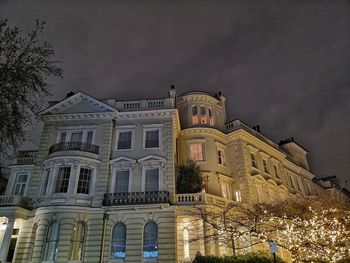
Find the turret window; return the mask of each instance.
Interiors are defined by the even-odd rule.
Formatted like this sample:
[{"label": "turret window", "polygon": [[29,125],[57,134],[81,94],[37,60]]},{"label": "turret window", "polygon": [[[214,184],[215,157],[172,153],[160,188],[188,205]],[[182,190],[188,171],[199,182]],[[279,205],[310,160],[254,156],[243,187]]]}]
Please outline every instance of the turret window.
[{"label": "turret window", "polygon": [[208,108],[208,115],[209,119],[208,117],[209,121],[209,123],[212,127],[214,124],[214,122],[212,113],[212,109],[210,108]]},{"label": "turret window", "polygon": [[207,124],[207,120],[206,111],[205,107],[201,106],[200,108],[201,120],[201,124]]},{"label": "turret window", "polygon": [[192,109],[192,123],[193,125],[197,125],[198,123],[198,117],[197,106],[193,106]]}]

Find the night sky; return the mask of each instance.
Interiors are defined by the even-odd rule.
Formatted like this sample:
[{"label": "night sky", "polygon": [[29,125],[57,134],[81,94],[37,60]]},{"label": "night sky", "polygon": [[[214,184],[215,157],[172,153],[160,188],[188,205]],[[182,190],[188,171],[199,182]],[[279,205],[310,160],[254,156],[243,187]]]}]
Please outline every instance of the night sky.
[{"label": "night sky", "polygon": [[98,98],[136,99],[143,98],[165,97],[172,83],[180,93],[193,90],[216,92],[221,91],[227,99],[228,111],[228,120],[238,118],[251,125],[259,124],[264,135],[276,141],[292,136],[310,152],[311,168],[318,177],[336,175],[342,179],[342,184],[350,189],[350,183],[345,182],[350,177],[350,1],[344,1],[148,1],[0,1],[0,18],[9,18],[9,23],[21,27],[25,32],[34,26],[35,19],[46,20],[45,39],[53,45],[64,70],[64,78],[50,81],[53,95],[49,100],[61,100],[68,91],[82,91]]}]

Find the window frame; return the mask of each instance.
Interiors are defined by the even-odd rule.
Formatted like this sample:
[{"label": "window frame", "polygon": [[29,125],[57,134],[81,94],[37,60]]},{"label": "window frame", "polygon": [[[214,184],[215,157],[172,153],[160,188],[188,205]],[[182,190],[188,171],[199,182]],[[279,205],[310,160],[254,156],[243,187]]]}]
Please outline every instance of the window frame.
[{"label": "window frame", "polygon": [[264,159],[262,159],[263,165],[264,173],[270,174],[269,169],[268,163],[267,159],[262,158]]},{"label": "window frame", "polygon": [[[110,258],[112,261],[115,260],[125,260],[126,256],[126,249],[127,231],[127,227],[125,223],[121,222],[117,222],[113,227],[112,229],[111,238],[111,245]],[[120,252],[125,254],[124,255],[124,256],[117,257],[119,256],[113,257],[112,254],[112,248],[114,243],[118,243],[119,242],[123,243],[122,246],[124,247],[124,251]],[[125,233],[123,239],[113,239],[115,228],[119,225],[123,226]]]},{"label": "window frame", "polygon": [[[81,143],[88,143],[87,140],[88,136],[88,132],[92,132],[92,139],[90,144],[95,144],[96,134],[96,126],[72,126],[68,127],[60,127],[58,128],[58,132],[56,140],[56,143],[64,143],[71,142],[71,139],[72,133],[76,133],[81,132],[83,133]],[[63,141],[61,141],[61,137],[64,132],[65,134],[65,140]]]},{"label": "window frame", "polygon": [[[44,170],[41,182],[40,189],[40,195],[38,196],[42,197],[48,195],[49,186],[50,180],[51,175],[52,177],[52,170],[54,170],[50,167],[45,167]],[[44,190],[45,188],[45,192]]]},{"label": "window frame", "polygon": [[[129,151],[134,149],[135,135],[135,126],[121,126],[117,127],[116,135],[116,139],[114,149],[116,151]],[[131,132],[131,143],[130,148],[126,149],[119,149],[118,146],[120,134],[121,133],[123,132]]]},{"label": "window frame", "polygon": [[[85,243],[87,234],[87,225],[86,223],[82,221],[78,221],[73,224],[73,226],[71,234],[70,243],[68,253],[68,262],[75,262],[73,263],[79,262],[83,262],[84,258],[85,247]],[[74,227],[79,225],[80,224],[83,228],[83,235],[78,239],[73,240],[73,231],[75,230]],[[73,248],[73,242],[76,243],[78,243],[78,247],[82,249],[81,250],[80,259],[72,259],[73,253],[75,246]]]},{"label": "window frame", "polygon": [[[219,165],[224,166],[226,165],[225,150],[223,148],[217,147],[217,161]],[[220,152],[221,154],[218,153]]]},{"label": "window frame", "polygon": [[[146,150],[158,150],[162,149],[162,127],[159,125],[154,126],[148,125],[147,126],[143,126],[143,149]],[[151,132],[149,131],[158,131],[158,147],[146,147],[146,142],[147,132]]]},{"label": "window frame", "polygon": [[[21,172],[21,171],[16,173],[15,181],[14,181],[12,189],[12,195],[18,195],[22,196],[26,194],[27,186],[29,177],[29,173],[27,172]],[[18,182],[19,176],[20,176],[25,174],[26,178],[25,182]],[[20,189],[19,193],[16,193],[16,191],[17,185],[21,185],[20,186],[19,190]],[[22,190],[23,188],[23,192]]]},{"label": "window frame", "polygon": [[[74,170],[72,166],[73,165],[58,165],[56,171],[55,178],[52,190],[52,194],[68,194],[70,189],[72,175],[74,176],[73,172]],[[59,172],[61,168],[70,168],[70,171],[68,180],[67,191],[65,192],[58,192],[56,191],[58,176],[59,176]]]},{"label": "window frame", "polygon": [[252,152],[250,152],[251,164],[252,167],[257,169],[258,168],[256,154]]},{"label": "window frame", "polygon": [[[94,177],[95,169],[91,167],[87,166],[79,166],[79,169],[77,169],[77,174],[75,180],[76,178],[76,188],[74,192],[78,195],[81,195],[88,196],[92,194],[93,187],[92,186],[94,179]],[[88,187],[88,193],[78,193],[80,179],[81,169],[86,169],[91,171],[90,174],[90,181]]]},{"label": "window frame", "polygon": [[[153,221],[149,221],[147,222],[146,222],[143,228],[143,245],[142,254],[142,258],[147,260],[157,259],[159,256],[159,247],[158,240],[159,232],[159,228],[157,223]],[[155,240],[155,245],[154,245],[157,249],[153,251],[151,251],[151,253],[154,252],[156,253],[156,256],[145,256],[145,247],[148,246],[153,246],[151,245],[145,244],[146,242],[144,241],[152,241]],[[151,235],[149,238],[146,238],[146,227],[149,225],[154,225],[156,230],[155,236],[157,237],[153,239]]]},{"label": "window frame", "polygon": [[[58,250],[60,238],[60,226],[59,222],[55,221],[51,221],[47,226],[44,239],[44,243],[42,251],[42,262],[45,263],[49,263],[54,262],[57,260]],[[55,251],[53,255],[54,255],[52,259],[48,258],[48,256],[47,252],[50,247],[50,243],[54,243],[54,251]],[[54,237],[49,236],[49,234],[53,233],[49,231],[52,226],[56,224],[57,224],[57,233],[55,233],[56,237],[56,239],[54,239]]]},{"label": "window frame", "polygon": [[[192,105],[191,108],[191,119],[192,125],[197,125],[199,124],[198,111],[198,106],[196,105]],[[195,112],[195,114],[193,110],[196,109]]]},{"label": "window frame", "polygon": [[[200,118],[200,124],[203,125],[207,125],[208,123],[207,113],[207,109],[204,105],[200,105],[199,110],[200,108],[199,112]],[[204,111],[201,110],[204,109]]]},{"label": "window frame", "polygon": [[[204,143],[200,142],[189,142],[189,147],[188,145],[189,151],[189,160],[196,162],[201,162],[205,161],[205,160]],[[200,145],[201,151],[201,159],[195,159],[191,157],[193,157],[192,154],[192,146],[194,146],[195,145]]]},{"label": "window frame", "polygon": [[242,198],[241,191],[239,190],[235,191],[234,190],[235,201],[238,202],[242,202]]},{"label": "window frame", "polygon": [[118,192],[116,191],[117,183],[117,175],[118,171],[128,171],[128,187],[127,192],[131,192],[131,185],[132,169],[130,168],[117,168],[112,172],[114,172],[113,177],[114,175],[113,186],[112,184],[113,193],[126,193],[124,192]]}]

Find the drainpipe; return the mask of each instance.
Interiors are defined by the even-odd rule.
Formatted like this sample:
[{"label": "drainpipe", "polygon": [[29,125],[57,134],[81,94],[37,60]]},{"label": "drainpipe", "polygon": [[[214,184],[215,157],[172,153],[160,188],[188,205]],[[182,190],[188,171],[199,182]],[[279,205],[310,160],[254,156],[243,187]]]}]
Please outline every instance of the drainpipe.
[{"label": "drainpipe", "polygon": [[105,231],[108,218],[108,214],[105,212],[103,216],[103,223],[102,234],[102,238],[100,252],[100,263],[103,263],[104,252],[105,240]]}]

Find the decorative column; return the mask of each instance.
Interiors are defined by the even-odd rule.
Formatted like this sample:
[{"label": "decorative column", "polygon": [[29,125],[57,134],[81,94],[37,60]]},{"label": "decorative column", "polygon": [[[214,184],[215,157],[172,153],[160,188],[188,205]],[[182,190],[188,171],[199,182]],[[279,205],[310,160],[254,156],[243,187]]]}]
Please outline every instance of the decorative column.
[{"label": "decorative column", "polygon": [[13,231],[15,220],[15,218],[13,217],[8,217],[8,221],[3,240],[0,251],[0,262],[2,263],[6,262],[6,258],[7,256],[10,244],[11,238]]}]

